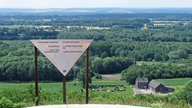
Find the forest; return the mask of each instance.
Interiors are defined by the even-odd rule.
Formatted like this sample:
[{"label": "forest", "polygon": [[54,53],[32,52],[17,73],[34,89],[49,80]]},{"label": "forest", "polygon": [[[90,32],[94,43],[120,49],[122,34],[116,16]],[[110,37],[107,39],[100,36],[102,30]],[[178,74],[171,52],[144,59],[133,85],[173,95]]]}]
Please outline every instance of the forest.
[{"label": "forest", "polygon": [[[1,77],[0,81],[30,81],[34,80],[34,49],[29,40],[32,39],[93,39],[94,41],[90,47],[90,72],[92,77],[101,78],[99,74],[107,74],[122,73],[122,79],[132,84],[133,84],[136,77],[148,77],[149,79],[164,78],[171,78],[192,77],[192,69],[191,65],[192,53],[192,20],[191,13],[144,13],[128,13],[124,14],[120,13],[100,13],[92,14],[94,13],[80,14],[60,14],[62,15],[43,13],[45,14],[38,14],[32,13],[17,15],[9,15],[0,13],[0,77]],[[61,75],[55,67],[39,52],[39,79],[42,81],[61,81],[62,79]],[[76,78],[85,71],[85,55],[82,56],[68,74],[67,79],[70,80]],[[152,64],[145,64],[137,65],[138,61],[144,61]]]}]

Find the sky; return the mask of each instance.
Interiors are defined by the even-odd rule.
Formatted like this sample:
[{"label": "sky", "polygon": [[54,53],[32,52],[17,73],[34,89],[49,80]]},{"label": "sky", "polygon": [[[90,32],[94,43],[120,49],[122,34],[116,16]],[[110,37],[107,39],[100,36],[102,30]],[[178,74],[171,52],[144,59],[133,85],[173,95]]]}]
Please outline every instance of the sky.
[{"label": "sky", "polygon": [[0,8],[108,8],[112,7],[123,8],[192,8],[192,0],[0,0]]}]

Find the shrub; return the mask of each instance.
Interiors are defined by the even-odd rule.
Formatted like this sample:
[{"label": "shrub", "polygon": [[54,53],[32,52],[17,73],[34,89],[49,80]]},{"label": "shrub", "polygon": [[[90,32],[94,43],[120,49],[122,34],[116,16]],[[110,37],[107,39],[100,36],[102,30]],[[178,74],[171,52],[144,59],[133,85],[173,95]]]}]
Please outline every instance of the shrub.
[{"label": "shrub", "polygon": [[177,95],[178,99],[180,99],[184,100],[188,103],[192,105],[192,91],[191,93],[192,89],[192,80],[188,82],[187,83],[183,91],[179,92]]},{"label": "shrub", "polygon": [[4,97],[2,97],[0,101],[0,108],[13,108],[14,105],[12,101]]},{"label": "shrub", "polygon": [[102,76],[100,74],[96,73],[94,74],[96,79],[102,79]]},{"label": "shrub", "polygon": [[4,97],[3,96],[0,100],[0,108],[21,108],[25,106],[25,104],[21,103],[15,104],[10,100]]}]

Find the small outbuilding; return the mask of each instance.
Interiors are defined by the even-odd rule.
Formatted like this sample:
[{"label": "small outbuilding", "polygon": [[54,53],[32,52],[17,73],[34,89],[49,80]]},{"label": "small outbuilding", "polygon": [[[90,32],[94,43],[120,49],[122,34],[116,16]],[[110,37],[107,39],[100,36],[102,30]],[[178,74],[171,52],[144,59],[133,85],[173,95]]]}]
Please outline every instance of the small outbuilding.
[{"label": "small outbuilding", "polygon": [[167,93],[175,91],[174,90],[173,88],[166,86],[164,85],[166,84],[159,82],[154,81],[156,80],[151,80],[149,83],[149,90],[150,88],[153,92],[162,93]]},{"label": "small outbuilding", "polygon": [[148,87],[148,78],[137,78],[135,82],[135,87],[141,89],[147,89]]}]

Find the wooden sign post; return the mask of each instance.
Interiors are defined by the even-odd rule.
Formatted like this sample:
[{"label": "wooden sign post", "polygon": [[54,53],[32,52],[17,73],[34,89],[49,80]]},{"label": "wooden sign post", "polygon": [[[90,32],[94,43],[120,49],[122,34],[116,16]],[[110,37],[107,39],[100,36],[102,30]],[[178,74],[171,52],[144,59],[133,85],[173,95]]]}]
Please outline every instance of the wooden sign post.
[{"label": "wooden sign post", "polygon": [[86,103],[88,103],[88,89],[89,67],[89,50],[88,48],[90,44],[91,44],[93,40],[75,40],[69,39],[71,40],[30,40],[35,47],[35,86],[36,102],[36,106],[37,106],[39,101],[38,92],[38,68],[37,49],[39,49],[48,59],[62,74],[63,76],[63,103],[66,104],[66,76],[67,74],[75,63],[76,63],[79,58],[85,51],[86,49]]},{"label": "wooden sign post", "polygon": [[63,103],[66,104],[66,76],[63,76]]},{"label": "wooden sign post", "polygon": [[88,93],[89,81],[89,48],[87,48],[86,53],[86,104],[88,104],[88,95],[89,91]]},{"label": "wooden sign post", "polygon": [[35,93],[36,97],[35,104],[37,107],[39,103],[38,88],[38,55],[37,57],[38,53],[37,49],[34,45],[35,53]]}]

